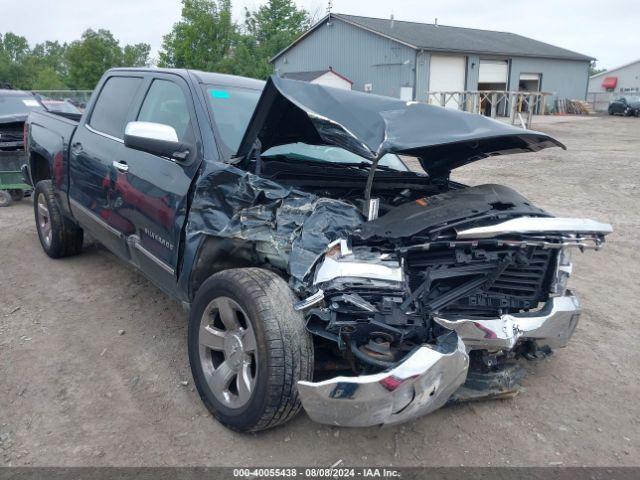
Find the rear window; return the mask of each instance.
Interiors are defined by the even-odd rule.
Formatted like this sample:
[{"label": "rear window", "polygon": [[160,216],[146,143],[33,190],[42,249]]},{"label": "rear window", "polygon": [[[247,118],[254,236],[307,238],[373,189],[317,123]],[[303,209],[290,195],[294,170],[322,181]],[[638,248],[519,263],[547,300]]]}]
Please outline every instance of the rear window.
[{"label": "rear window", "polygon": [[117,138],[123,138],[126,120],[136,94],[142,82],[142,78],[130,77],[112,77],[107,80],[100,93],[95,106],[93,110],[89,124],[92,128],[100,132],[108,134]]},{"label": "rear window", "polygon": [[13,93],[6,95],[0,94],[0,116],[4,115],[27,114],[31,111],[36,110],[43,110],[43,108],[36,98],[30,95],[17,95]]}]

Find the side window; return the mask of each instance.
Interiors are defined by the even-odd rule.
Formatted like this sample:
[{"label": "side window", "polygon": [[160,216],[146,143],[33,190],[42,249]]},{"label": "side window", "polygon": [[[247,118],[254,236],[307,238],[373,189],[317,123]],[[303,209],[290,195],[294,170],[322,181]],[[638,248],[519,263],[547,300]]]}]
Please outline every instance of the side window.
[{"label": "side window", "polygon": [[138,89],[142,83],[142,78],[128,77],[119,77],[115,76],[108,79],[100,93],[90,118],[89,125],[97,131],[111,135],[117,138],[123,138],[125,125],[129,110],[132,104]]},{"label": "side window", "polygon": [[170,126],[175,129],[180,141],[184,140],[189,131],[190,125],[190,116],[186,98],[181,88],[176,84],[170,81],[156,79],[153,82],[145,98],[139,113],[137,120],[162,124]]}]

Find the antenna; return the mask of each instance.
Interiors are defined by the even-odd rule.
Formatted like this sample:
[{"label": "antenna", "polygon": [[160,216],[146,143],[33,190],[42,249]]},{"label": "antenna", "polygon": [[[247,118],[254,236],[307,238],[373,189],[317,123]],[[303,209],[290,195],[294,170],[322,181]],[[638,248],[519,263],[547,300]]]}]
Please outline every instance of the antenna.
[{"label": "antenna", "polygon": [[328,0],[327,5],[326,11],[328,15],[329,13],[330,15],[333,5],[333,0]]}]

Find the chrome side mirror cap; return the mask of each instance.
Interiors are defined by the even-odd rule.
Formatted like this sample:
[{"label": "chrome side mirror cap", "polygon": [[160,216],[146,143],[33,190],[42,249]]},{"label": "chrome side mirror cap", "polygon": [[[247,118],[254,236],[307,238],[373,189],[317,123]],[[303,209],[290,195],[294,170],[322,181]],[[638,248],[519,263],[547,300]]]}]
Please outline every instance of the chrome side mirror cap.
[{"label": "chrome side mirror cap", "polygon": [[184,161],[189,156],[189,146],[179,141],[176,130],[171,126],[157,123],[133,121],[126,125],[124,137],[124,143],[126,147],[142,151],[156,155],[177,160]]}]

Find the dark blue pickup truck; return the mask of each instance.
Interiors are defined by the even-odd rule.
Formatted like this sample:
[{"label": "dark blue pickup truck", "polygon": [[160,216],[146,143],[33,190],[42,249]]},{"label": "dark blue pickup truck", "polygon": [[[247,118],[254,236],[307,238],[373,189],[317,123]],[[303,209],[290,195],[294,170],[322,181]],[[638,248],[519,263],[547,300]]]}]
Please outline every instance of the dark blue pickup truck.
[{"label": "dark blue pickup truck", "polygon": [[514,394],[518,387],[518,358],[537,358],[567,343],[581,314],[578,299],[567,287],[571,250],[599,249],[612,227],[592,220],[554,217],[505,185],[466,186],[449,179],[452,169],[491,156],[534,151],[563,144],[543,133],[523,130],[476,115],[423,104],[272,77],[266,82],[224,75],[183,70],[115,69],[105,73],[83,115],[31,112],[26,128],[29,181],[35,186],[34,209],[38,234],[44,251],[53,259],[81,253],[86,232],[183,304],[189,311],[188,351],[195,383],[205,405],[222,424],[239,431],[257,431],[283,423],[303,407],[313,420],[334,425],[361,426],[401,422],[430,412],[452,401]]}]

